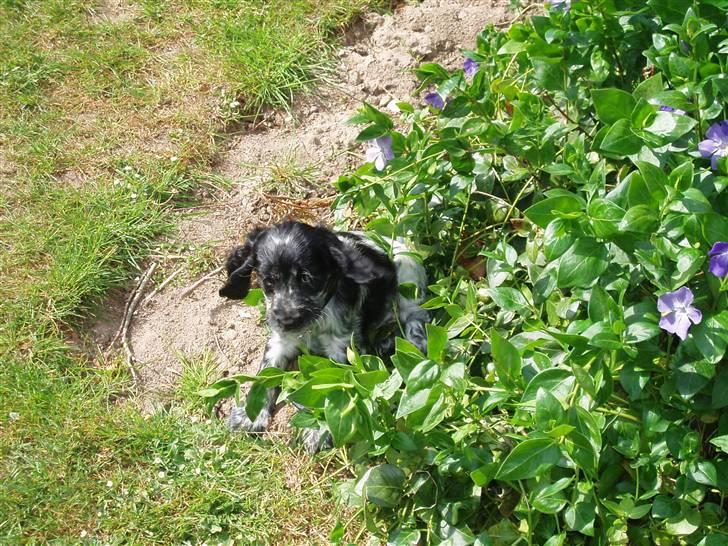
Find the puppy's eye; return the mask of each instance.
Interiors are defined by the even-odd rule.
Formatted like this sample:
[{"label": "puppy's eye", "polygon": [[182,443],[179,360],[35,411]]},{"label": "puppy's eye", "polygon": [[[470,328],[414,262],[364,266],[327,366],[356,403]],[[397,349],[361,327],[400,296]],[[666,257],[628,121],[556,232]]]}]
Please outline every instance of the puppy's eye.
[{"label": "puppy's eye", "polygon": [[265,278],[263,281],[263,287],[266,292],[272,292],[274,288],[274,283],[273,279],[269,278]]},{"label": "puppy's eye", "polygon": [[305,284],[311,284],[313,280],[313,276],[307,271],[303,270],[301,270],[298,275],[299,281]]}]

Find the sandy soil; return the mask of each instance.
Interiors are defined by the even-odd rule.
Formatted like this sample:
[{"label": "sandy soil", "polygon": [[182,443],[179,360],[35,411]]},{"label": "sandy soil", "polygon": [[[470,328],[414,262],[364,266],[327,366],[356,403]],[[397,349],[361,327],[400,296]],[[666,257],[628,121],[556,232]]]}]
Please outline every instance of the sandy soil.
[{"label": "sandy soil", "polygon": [[[242,240],[250,226],[275,222],[287,211],[296,217],[296,212],[264,196],[260,190],[280,165],[296,164],[310,169],[320,183],[319,195],[327,193],[330,181],[342,172],[362,164],[364,147],[354,141],[358,128],[344,124],[364,100],[385,109],[402,99],[421,103],[421,98],[411,96],[417,82],[410,71],[421,61],[436,61],[450,68],[460,67],[463,60],[460,49],[473,47],[477,33],[489,22],[502,23],[514,15],[506,9],[506,0],[426,0],[401,7],[391,15],[368,14],[348,32],[344,46],[338,52],[339,63],[332,80],[313,95],[298,99],[291,113],[269,112],[257,127],[231,138],[228,149],[217,166],[220,174],[236,183],[228,199],[181,218],[178,239],[181,243],[213,245],[222,261],[227,249]],[[195,356],[205,351],[213,352],[220,374],[255,373],[265,344],[266,332],[255,309],[219,298],[217,291],[223,279],[221,275],[201,286],[187,297],[181,297],[186,287],[168,288],[152,298],[134,317],[130,343],[140,364],[141,405],[149,412],[174,389],[181,372],[180,354]],[[111,301],[92,329],[95,341],[101,347],[105,347],[118,327],[124,303]],[[327,221],[328,209],[315,207],[319,202],[312,200],[306,206],[308,221]]]}]

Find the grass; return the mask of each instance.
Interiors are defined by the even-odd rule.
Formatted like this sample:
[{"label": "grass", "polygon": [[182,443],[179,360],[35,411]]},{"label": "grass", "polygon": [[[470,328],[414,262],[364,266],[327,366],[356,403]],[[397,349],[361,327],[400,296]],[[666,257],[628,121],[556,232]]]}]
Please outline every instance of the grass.
[{"label": "grass", "polygon": [[303,197],[315,190],[318,186],[319,180],[318,172],[314,166],[300,164],[292,156],[282,158],[277,162],[270,165],[270,172],[269,179],[263,183],[261,189],[267,192],[274,192],[293,197]]},{"label": "grass", "polygon": [[182,371],[178,388],[175,394],[189,411],[196,412],[201,412],[206,406],[205,399],[201,398],[197,393],[202,389],[207,387],[217,379],[216,374],[217,366],[213,356],[208,350],[198,355],[193,356],[187,355],[179,355],[179,359],[182,365]]},{"label": "grass", "polygon": [[[328,49],[337,28],[370,4],[371,0],[151,0],[111,2],[84,0],[0,0],[0,277],[0,479],[0,543],[96,543],[162,544],[233,540],[240,543],[322,542],[338,516],[328,497],[329,481],[308,484],[317,463],[277,444],[263,444],[227,434],[218,422],[194,421],[193,391],[206,372],[201,362],[190,364],[179,398],[168,413],[145,418],[135,409],[128,376],[122,362],[93,360],[72,345],[73,332],[111,288],[125,285],[153,250],[157,237],[172,230],[170,209],[184,205],[215,179],[208,171],[227,127],[267,106],[281,106],[328,72]],[[210,259],[202,250],[200,264]]]},{"label": "grass", "polygon": [[119,400],[126,380],[115,371],[91,372],[81,366],[59,373],[53,368],[30,367],[15,361],[1,371],[0,404],[2,439],[0,450],[3,485],[0,489],[0,535],[3,544],[40,543],[53,539],[70,544],[82,542],[145,544],[217,543],[230,538],[240,543],[309,543],[321,541],[335,523],[338,512],[327,497],[329,484],[316,469],[317,463],[279,444],[254,442],[240,436],[231,436],[220,422],[196,421],[178,410],[144,419],[132,405]]}]

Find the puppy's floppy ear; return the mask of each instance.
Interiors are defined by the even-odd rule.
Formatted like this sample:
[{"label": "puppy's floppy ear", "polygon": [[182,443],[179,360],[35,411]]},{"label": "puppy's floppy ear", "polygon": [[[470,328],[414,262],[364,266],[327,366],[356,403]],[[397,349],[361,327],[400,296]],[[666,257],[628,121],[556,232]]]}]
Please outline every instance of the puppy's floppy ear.
[{"label": "puppy's floppy ear", "polygon": [[337,240],[337,244],[331,244],[330,251],[332,256],[344,275],[359,284],[366,284],[380,278],[384,278],[393,275],[393,269],[386,256],[366,247],[347,249]]},{"label": "puppy's floppy ear", "polygon": [[248,294],[250,287],[250,280],[252,272],[257,265],[257,255],[256,248],[259,237],[266,230],[263,228],[257,228],[250,233],[246,242],[243,246],[235,247],[228,256],[226,262],[225,266],[228,273],[228,278],[224,286],[219,289],[219,295],[231,299],[243,299]]}]

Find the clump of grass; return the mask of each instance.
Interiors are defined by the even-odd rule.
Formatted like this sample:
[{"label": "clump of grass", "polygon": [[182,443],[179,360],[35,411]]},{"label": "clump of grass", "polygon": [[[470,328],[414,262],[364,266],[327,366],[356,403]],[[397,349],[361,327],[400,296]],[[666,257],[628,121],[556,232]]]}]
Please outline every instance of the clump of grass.
[{"label": "clump of grass", "polygon": [[175,391],[175,397],[182,401],[185,408],[192,412],[201,412],[206,408],[205,399],[199,396],[199,391],[207,387],[216,378],[217,370],[217,366],[213,354],[209,351],[205,351],[200,354],[194,356],[182,354],[178,356],[182,366],[182,372],[180,377],[179,384]]},{"label": "clump of grass", "polygon": [[294,197],[302,197],[307,195],[316,190],[319,186],[319,180],[318,173],[315,167],[310,165],[302,165],[294,158],[290,156],[274,163],[270,167],[270,175],[268,179],[262,186],[262,190],[266,192],[273,192]]}]

